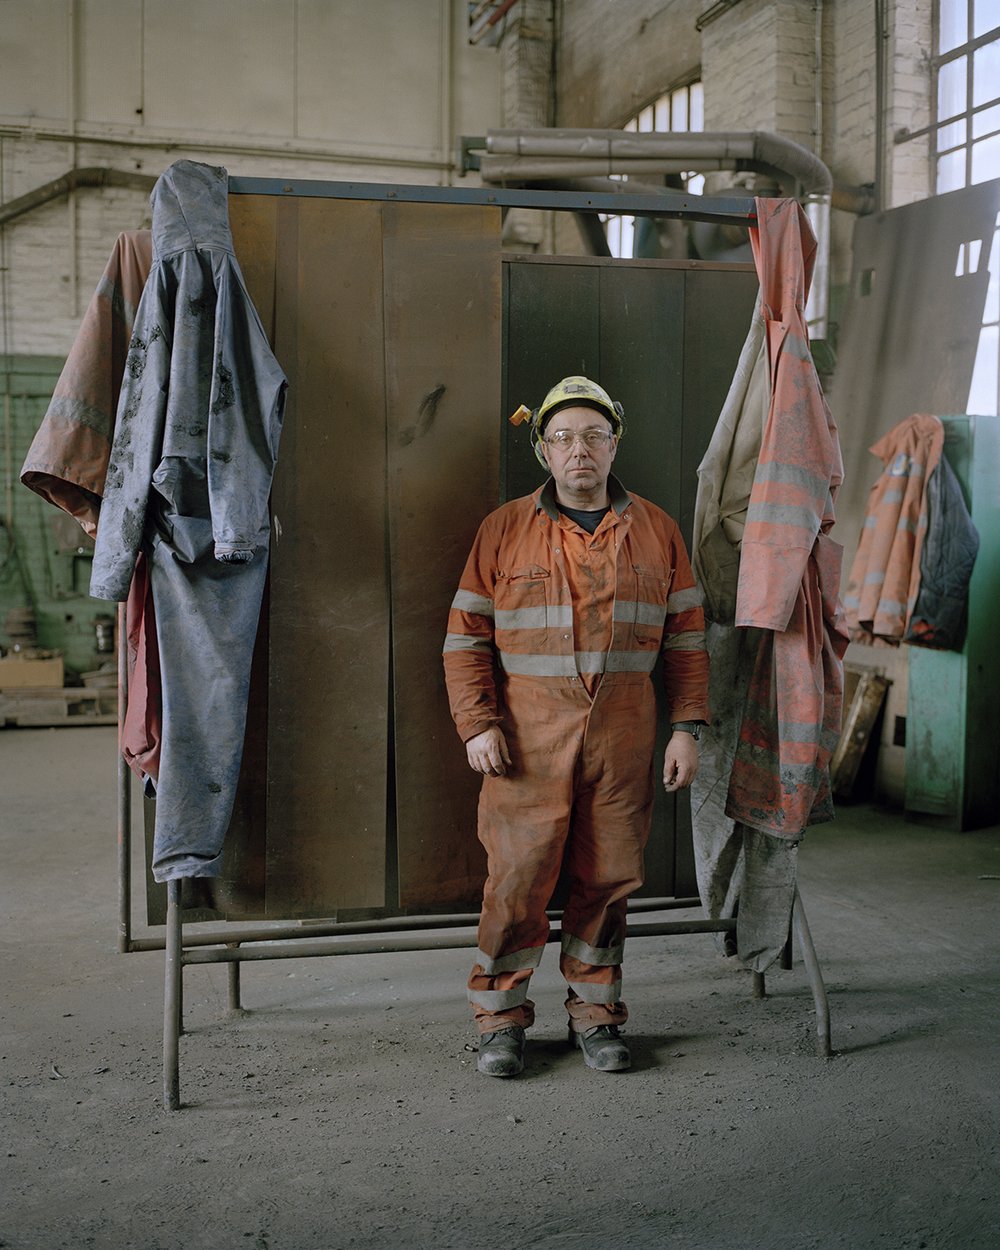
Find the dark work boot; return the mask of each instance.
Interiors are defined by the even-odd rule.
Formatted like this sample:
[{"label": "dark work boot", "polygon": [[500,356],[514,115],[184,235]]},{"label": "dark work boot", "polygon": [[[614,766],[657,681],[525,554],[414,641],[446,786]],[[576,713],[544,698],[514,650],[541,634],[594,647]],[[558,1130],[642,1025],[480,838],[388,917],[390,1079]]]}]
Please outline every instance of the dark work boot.
[{"label": "dark work boot", "polygon": [[631,1057],[625,1041],[620,1037],[618,1027],[614,1025],[603,1025],[591,1028],[581,1033],[570,1028],[570,1039],[572,1044],[583,1051],[584,1060],[587,1066],[595,1070],[612,1072],[627,1070],[631,1065]]},{"label": "dark work boot", "polygon": [[525,1030],[519,1026],[512,1026],[503,1030],[481,1034],[479,1042],[478,1070],[484,1074],[500,1077],[509,1077],[522,1073],[524,1065]]}]

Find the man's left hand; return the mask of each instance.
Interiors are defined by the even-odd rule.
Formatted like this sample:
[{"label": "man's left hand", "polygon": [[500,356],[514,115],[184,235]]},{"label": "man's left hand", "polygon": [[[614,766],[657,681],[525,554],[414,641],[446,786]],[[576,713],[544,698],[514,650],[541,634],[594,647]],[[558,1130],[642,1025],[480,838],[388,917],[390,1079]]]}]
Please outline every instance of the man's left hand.
[{"label": "man's left hand", "polygon": [[699,765],[699,754],[697,742],[691,734],[679,730],[673,733],[667,745],[665,754],[663,778],[664,787],[667,792],[674,792],[687,788],[692,782],[697,774]]}]

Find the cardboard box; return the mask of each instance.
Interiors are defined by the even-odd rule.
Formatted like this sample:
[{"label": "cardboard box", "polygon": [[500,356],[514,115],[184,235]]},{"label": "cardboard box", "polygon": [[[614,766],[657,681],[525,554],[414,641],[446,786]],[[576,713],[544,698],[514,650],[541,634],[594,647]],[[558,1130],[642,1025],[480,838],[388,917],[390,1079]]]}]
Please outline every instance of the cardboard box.
[{"label": "cardboard box", "polygon": [[50,655],[45,658],[26,657],[19,653],[14,653],[0,658],[0,690],[7,689],[42,688],[62,687],[64,683],[64,664],[62,656],[54,656]]}]

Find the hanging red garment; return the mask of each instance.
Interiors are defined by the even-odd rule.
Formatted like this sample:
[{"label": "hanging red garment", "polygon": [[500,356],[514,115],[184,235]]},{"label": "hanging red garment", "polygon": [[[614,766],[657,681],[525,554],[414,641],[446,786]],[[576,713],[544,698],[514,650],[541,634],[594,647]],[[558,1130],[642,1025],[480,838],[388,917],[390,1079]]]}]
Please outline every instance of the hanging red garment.
[{"label": "hanging red garment", "polygon": [[844,475],[838,436],[811,357],[804,312],[816,254],[816,242],[802,208],[794,201],[756,199],[757,225],[750,233],[760,285],[770,383],[770,401],[742,539],[735,625],[762,630],[730,778],[726,815],[760,830],[797,841],[807,825],[831,818],[829,762],[840,734],[844,656],[848,640],[839,600],[842,547],[827,535],[834,522],[833,500]]},{"label": "hanging red garment", "polygon": [[[152,232],[134,231],[119,235],[109,261],[88,306],[45,415],[29,449],[20,477],[26,486],[76,518],[87,533],[94,537],[106,480],[119,397],[136,310],[152,264]],[[120,750],[139,777],[157,777],[159,752],[160,700],[159,664],[148,572],[144,560],[137,565],[126,607],[126,630],[128,637],[129,694]]]}]

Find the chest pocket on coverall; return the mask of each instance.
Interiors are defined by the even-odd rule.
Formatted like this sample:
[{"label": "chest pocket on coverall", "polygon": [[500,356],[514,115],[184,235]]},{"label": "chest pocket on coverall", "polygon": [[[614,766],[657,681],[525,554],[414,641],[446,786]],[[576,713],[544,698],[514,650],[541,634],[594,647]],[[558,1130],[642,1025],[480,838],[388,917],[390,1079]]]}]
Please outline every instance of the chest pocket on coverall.
[{"label": "chest pocket on coverall", "polygon": [[[506,572],[500,572],[495,588],[495,606],[498,610],[509,611],[532,608],[544,609],[546,601],[546,586],[550,577],[550,571],[537,565],[529,565]],[[538,627],[544,626],[544,618],[537,622]]]},{"label": "chest pocket on coverall", "polygon": [[666,616],[666,607],[673,570],[667,567],[643,565],[632,565],[635,580],[633,633],[637,646],[644,648],[660,647]]}]

